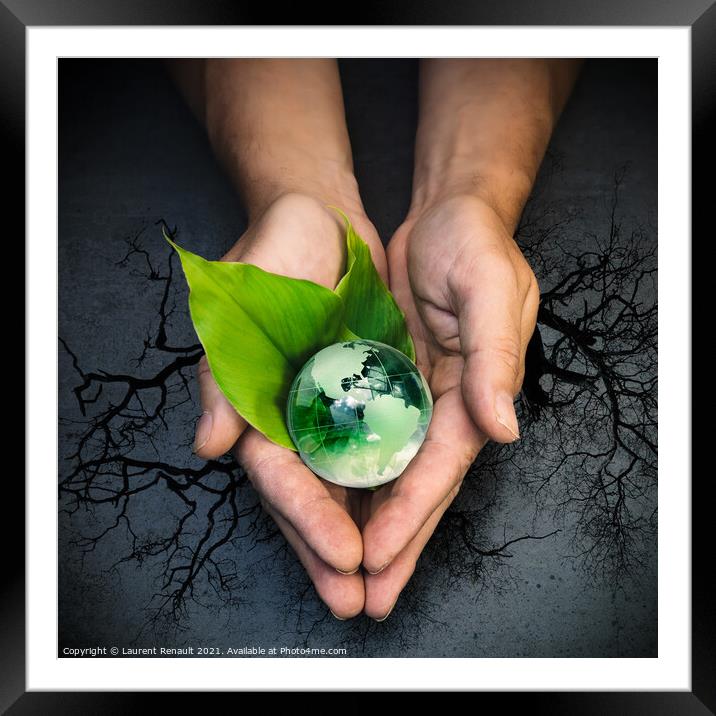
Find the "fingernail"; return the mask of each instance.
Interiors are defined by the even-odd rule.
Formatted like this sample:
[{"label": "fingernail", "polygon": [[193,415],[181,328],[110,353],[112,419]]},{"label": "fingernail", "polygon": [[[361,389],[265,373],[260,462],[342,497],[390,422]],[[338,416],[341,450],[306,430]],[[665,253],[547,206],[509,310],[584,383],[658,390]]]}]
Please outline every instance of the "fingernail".
[{"label": "fingernail", "polygon": [[367,570],[369,574],[374,575],[378,574],[384,570],[390,563],[389,561],[385,563],[376,571]]},{"label": "fingernail", "polygon": [[497,395],[495,404],[496,416],[497,422],[504,426],[513,436],[514,440],[520,439],[519,429],[514,406],[514,401],[508,393],[501,393]]},{"label": "fingernail", "polygon": [[396,600],[391,607],[387,613],[381,618],[374,620],[377,622],[382,622],[386,620],[389,617],[393,610],[397,602],[397,598]]},{"label": "fingernail", "polygon": [[331,610],[329,610],[334,617],[338,620],[340,621],[344,621],[347,620],[337,615]]},{"label": "fingernail", "polygon": [[337,568],[336,569],[337,572],[343,575],[352,575],[354,574],[358,571],[359,567],[356,567],[354,570],[350,571],[343,571]]},{"label": "fingernail", "polygon": [[201,449],[208,441],[211,435],[213,419],[211,413],[208,411],[204,411],[198,421],[196,425],[194,448],[195,452]]}]

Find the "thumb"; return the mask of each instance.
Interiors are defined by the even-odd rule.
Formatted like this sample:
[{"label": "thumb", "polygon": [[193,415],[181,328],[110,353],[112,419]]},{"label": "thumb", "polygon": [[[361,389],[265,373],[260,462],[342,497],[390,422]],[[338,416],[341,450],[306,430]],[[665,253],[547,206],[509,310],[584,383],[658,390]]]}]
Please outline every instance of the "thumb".
[{"label": "thumb", "polygon": [[239,415],[223,394],[212,376],[206,357],[202,356],[199,363],[197,374],[200,390],[200,399],[203,412],[196,424],[195,433],[194,450],[197,455],[206,459],[211,459],[219,457],[231,449],[247,425],[246,421]]},{"label": "thumb", "polygon": [[514,406],[514,397],[517,390],[522,360],[521,335],[520,331],[522,304],[516,272],[508,256],[492,253],[481,255],[471,267],[469,284],[458,289],[456,299],[461,351],[465,362],[462,378],[463,399],[476,426],[492,440],[502,443],[512,442],[519,438],[519,428]]}]

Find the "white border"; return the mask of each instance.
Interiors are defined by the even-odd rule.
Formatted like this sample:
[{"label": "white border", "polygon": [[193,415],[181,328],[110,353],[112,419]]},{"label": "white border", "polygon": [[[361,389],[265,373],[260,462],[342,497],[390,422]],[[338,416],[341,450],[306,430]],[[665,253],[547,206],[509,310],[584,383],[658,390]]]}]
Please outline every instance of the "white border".
[{"label": "white border", "polygon": [[[27,690],[363,689],[369,689],[612,690],[690,690],[690,333],[690,28],[526,28],[482,27],[436,28],[184,28],[36,28],[27,28],[27,312],[28,400],[27,423]],[[57,188],[56,65],[58,56],[197,56],[241,56],[582,56],[659,57],[659,289],[662,300],[659,317],[660,420],[659,501],[660,510],[658,659],[322,659],[319,666],[313,659],[201,659],[57,658],[56,454],[57,444],[56,372],[57,338]]]}]

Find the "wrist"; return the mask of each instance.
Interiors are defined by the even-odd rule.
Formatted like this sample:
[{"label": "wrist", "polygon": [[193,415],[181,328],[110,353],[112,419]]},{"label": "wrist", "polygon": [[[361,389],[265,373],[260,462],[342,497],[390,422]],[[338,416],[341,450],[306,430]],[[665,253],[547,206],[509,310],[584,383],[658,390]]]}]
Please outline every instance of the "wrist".
[{"label": "wrist", "polygon": [[261,217],[267,209],[282,197],[291,194],[311,197],[325,206],[334,206],[342,210],[351,217],[364,216],[365,212],[357,188],[357,184],[353,178],[333,176],[332,182],[328,177],[305,176],[294,173],[281,173],[273,175],[252,176],[246,183],[240,182],[238,188],[243,198],[249,221],[253,223]]},{"label": "wrist", "polygon": [[442,162],[437,162],[428,168],[416,167],[409,217],[418,217],[438,205],[457,197],[472,197],[488,206],[495,212],[511,236],[516,229],[522,210],[531,190],[534,180],[533,174],[524,168],[497,162],[486,163],[469,158],[454,157]]},{"label": "wrist", "polygon": [[287,194],[300,194],[312,197],[326,205],[334,205],[350,214],[365,214],[355,177],[350,162],[330,157],[309,155],[298,150],[292,149],[283,153],[275,150],[263,152],[258,156],[252,157],[249,151],[240,152],[235,156],[228,152],[223,153],[230,177],[243,199],[250,222],[256,221],[278,198]]},{"label": "wrist", "polygon": [[257,219],[275,200],[288,193],[307,195],[328,204],[334,203],[346,210],[362,209],[350,151],[339,143],[328,141],[321,143],[310,137],[292,137],[290,141],[278,131],[264,128],[261,134],[249,133],[240,134],[225,112],[207,111],[207,134],[214,153],[221,162],[244,202],[250,221]]}]

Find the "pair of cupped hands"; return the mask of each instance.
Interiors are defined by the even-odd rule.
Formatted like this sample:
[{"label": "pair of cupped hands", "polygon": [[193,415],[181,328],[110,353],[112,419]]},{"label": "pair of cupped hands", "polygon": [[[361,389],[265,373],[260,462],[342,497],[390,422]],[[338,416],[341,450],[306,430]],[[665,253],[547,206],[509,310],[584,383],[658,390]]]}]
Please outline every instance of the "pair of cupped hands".
[{"label": "pair of cupped hands", "polygon": [[[499,215],[482,199],[457,194],[419,211],[411,211],[384,249],[376,230],[360,207],[341,207],[371,251],[375,266],[403,311],[416,348],[417,365],[429,383],[434,401],[433,419],[420,450],[399,478],[373,491],[341,487],[315,476],[294,452],[273,443],[245,422],[220,392],[203,357],[198,368],[202,414],[196,426],[195,453],[202,458],[217,458],[232,449],[268,511],[304,566],[319,595],[337,619],[348,619],[362,612],[380,622],[389,616],[439,521],[459,491],[467,470],[488,439],[507,444],[520,436],[513,402],[522,384],[526,348],[535,326],[540,293],[533,273]],[[309,280],[333,289],[344,272],[346,255],[344,219],[317,197],[287,192],[271,202],[222,260],[247,262],[277,274]]]}]

